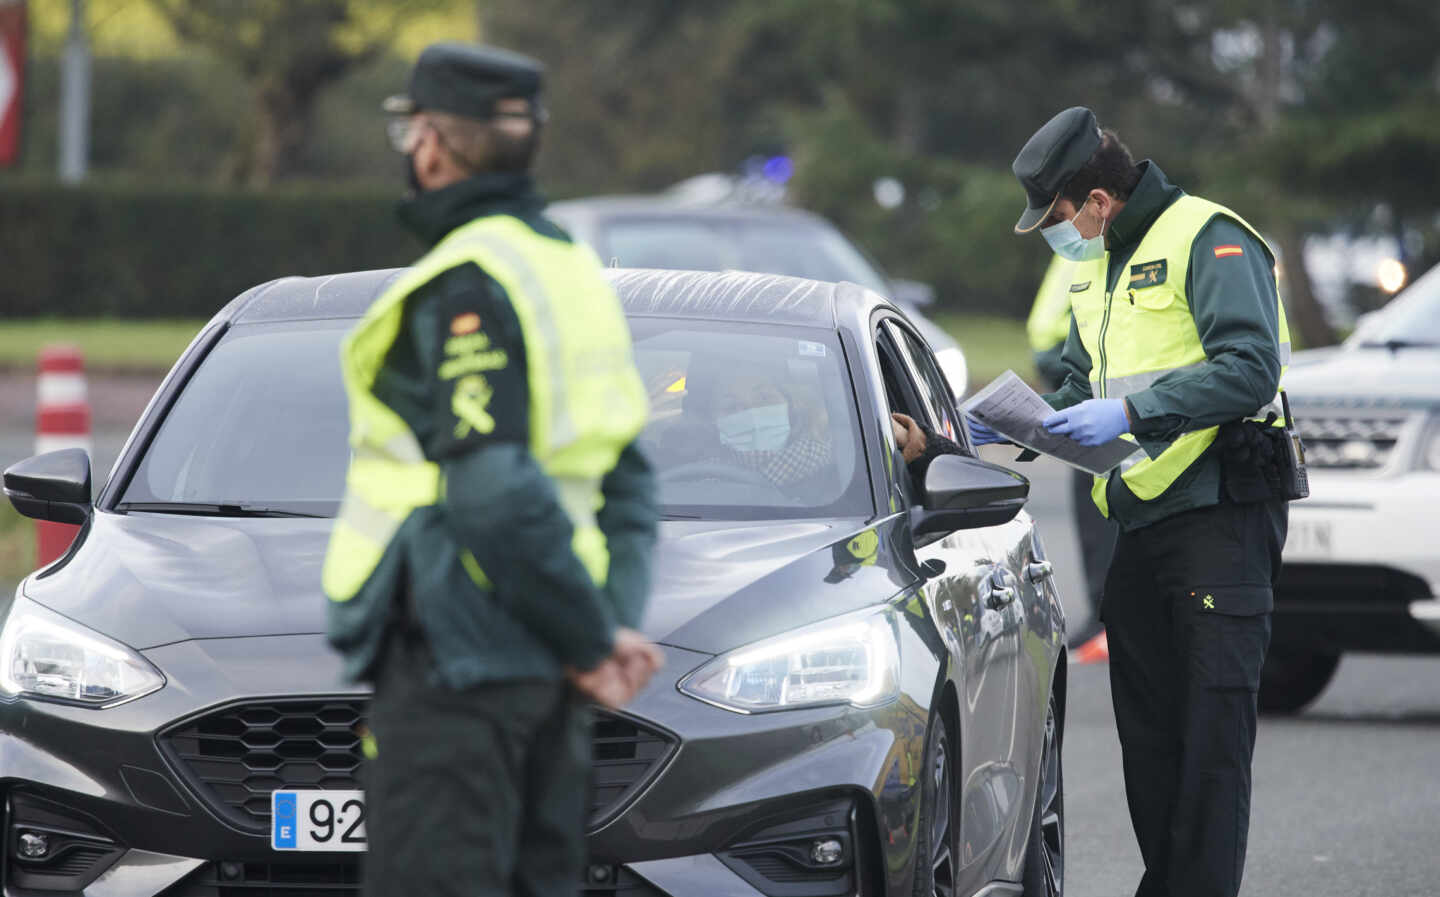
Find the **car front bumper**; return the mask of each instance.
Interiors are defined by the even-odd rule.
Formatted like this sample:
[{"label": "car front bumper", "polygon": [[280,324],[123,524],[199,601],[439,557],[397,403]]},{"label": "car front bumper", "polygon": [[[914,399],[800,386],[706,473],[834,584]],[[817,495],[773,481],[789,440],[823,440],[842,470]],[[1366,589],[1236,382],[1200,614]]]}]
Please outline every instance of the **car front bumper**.
[{"label": "car front bumper", "polygon": [[[242,807],[226,806],[178,756],[174,743],[177,726],[230,713],[264,724],[267,713],[246,709],[290,701],[361,707],[366,692],[341,682],[338,662],[319,634],[180,642],[142,652],[167,675],[167,686],[144,698],[104,711],[22,700],[0,703],[0,797],[4,797],[6,846],[1,859],[5,895],[83,894],[113,897],[204,897],[281,892],[292,895],[358,893],[358,854],[282,854],[270,849],[268,832],[246,822]],[[667,647],[666,680],[655,682],[623,716],[673,739],[670,748],[592,826],[584,893],[591,895],[848,894],[905,888],[914,865],[912,835],[918,814],[919,787],[900,771],[920,768],[928,712],[909,696],[870,711],[841,706],[742,716],[679,694],[673,684],[709,656]],[[828,868],[807,864],[801,854],[817,839],[843,842],[844,861]],[[20,857],[18,843],[24,832],[40,832],[57,845],[43,862]],[[266,788],[291,787],[284,768],[256,779],[256,799],[266,802]],[[336,716],[331,733],[351,723]]]},{"label": "car front bumper", "polygon": [[1291,504],[1289,535],[1284,553],[1284,570],[1276,592],[1277,642],[1301,637],[1334,650],[1440,652],[1440,555],[1434,551],[1432,535],[1436,501],[1440,499],[1440,473],[1411,473],[1393,477],[1311,471],[1311,498]]}]

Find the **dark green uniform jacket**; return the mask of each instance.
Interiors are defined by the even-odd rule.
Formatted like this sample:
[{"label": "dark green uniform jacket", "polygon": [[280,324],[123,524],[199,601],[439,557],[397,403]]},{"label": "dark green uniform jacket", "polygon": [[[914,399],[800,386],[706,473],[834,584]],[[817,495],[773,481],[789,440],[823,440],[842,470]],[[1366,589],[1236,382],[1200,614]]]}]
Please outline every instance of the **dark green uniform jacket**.
[{"label": "dark green uniform jacket", "polygon": [[[559,678],[565,664],[588,670],[610,653],[615,625],[638,627],[648,590],[649,563],[656,535],[655,483],[652,472],[635,443],[626,448],[602,485],[604,503],[596,518],[609,543],[610,563],[607,585],[598,588],[570,547],[572,528],[552,484],[529,451],[529,389],[521,325],[502,286],[472,262],[445,272],[408,296],[401,329],[374,384],[373,393],[407,422],[430,460],[442,465],[447,491],[440,503],[414,511],[394,536],[374,574],[356,597],[332,607],[331,636],[344,655],[350,678],[374,678],[374,665],[398,620],[419,627],[437,663],[431,678],[456,689],[486,681]],[[542,215],[543,203],[528,175],[481,175],[441,190],[421,194],[401,207],[401,220],[429,244],[437,243],[452,230],[484,215],[513,215],[547,238],[570,239]],[[509,353],[510,364],[488,376],[495,393],[487,409],[496,421],[492,433],[461,426],[450,405],[454,386],[437,376],[453,319],[478,313],[493,347]],[[481,591],[461,565],[461,549],[470,549],[495,591]],[[405,582],[405,595],[395,595],[388,583]],[[391,608],[389,614],[374,614],[378,602]]]},{"label": "dark green uniform jacket", "polygon": [[[1144,445],[1146,440],[1170,440],[1184,433],[1244,418],[1274,399],[1281,375],[1278,306],[1272,254],[1243,226],[1228,217],[1216,217],[1201,230],[1192,247],[1186,294],[1208,363],[1168,374],[1149,388],[1126,397],[1132,432]],[[1111,477],[1107,492],[1110,514],[1127,532],[1186,510],[1218,504],[1221,486],[1218,444],[1212,446],[1160,496],[1144,502],[1130,493],[1119,476]],[[1185,191],[1170,183],[1156,164],[1145,160],[1141,180],[1107,232],[1108,263],[1107,290],[1113,290],[1150,225]],[[1062,388],[1045,397],[1057,410],[1093,398],[1089,378],[1092,362],[1073,323],[1061,357],[1067,374]],[[1238,245],[1244,248],[1243,256],[1216,261],[1215,246]]]}]

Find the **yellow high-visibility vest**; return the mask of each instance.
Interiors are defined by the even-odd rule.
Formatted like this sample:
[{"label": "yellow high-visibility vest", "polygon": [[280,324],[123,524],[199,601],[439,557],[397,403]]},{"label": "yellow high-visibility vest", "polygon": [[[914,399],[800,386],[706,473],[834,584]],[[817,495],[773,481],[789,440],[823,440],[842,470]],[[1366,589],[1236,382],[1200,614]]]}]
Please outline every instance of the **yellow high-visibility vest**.
[{"label": "yellow high-visibility vest", "polygon": [[[1093,363],[1089,377],[1094,397],[1122,398],[1147,388],[1166,374],[1206,363],[1207,357],[1190,308],[1186,287],[1193,243],[1203,229],[1218,214],[1234,219],[1265,246],[1257,231],[1232,211],[1213,202],[1185,194],[1159,215],[1130,258],[1130,276],[1118,280],[1113,291],[1107,290],[1108,253],[1100,259],[1076,265],[1069,294],[1079,336]],[[1126,486],[1142,501],[1157,498],[1206,451],[1216,438],[1218,426],[1181,434],[1155,459],[1137,453],[1118,468]],[[1278,308],[1280,358],[1283,372],[1289,363],[1290,337],[1283,303]],[[1107,488],[1112,473],[1096,478],[1091,494],[1102,513],[1109,515]],[[1254,413],[1261,420],[1269,410],[1280,412],[1278,398]]]},{"label": "yellow high-visibility vest", "polygon": [[[402,275],[368,310],[341,345],[341,365],[350,407],[350,460],[345,495],[331,537],[323,570],[323,588],[332,602],[353,599],[375,571],[391,539],[414,510],[444,501],[445,485],[440,465],[426,459],[419,441],[404,419],[376,396],[372,386],[402,325],[406,297],[441,274],[465,263],[475,263],[506,290],[523,332],[528,377],[530,449],[543,471],[555,480],[559,499],[574,528],[572,548],[598,585],[606,581],[610,554],[595,517],[602,503],[601,482],[646,423],[646,394],[633,362],[630,333],[618,300],[604,278],[601,264],[589,247],[543,236],[512,215],[483,217],[456,229]],[[461,562],[477,586],[490,586],[473,553],[462,549]],[[471,419],[484,428],[484,384],[477,380]]]},{"label": "yellow high-visibility vest", "polygon": [[1030,347],[1035,354],[1045,352],[1065,343],[1069,335],[1071,316],[1071,297],[1069,291],[1075,280],[1072,275],[1077,263],[1055,254],[1047,268],[1026,322],[1026,331]]}]

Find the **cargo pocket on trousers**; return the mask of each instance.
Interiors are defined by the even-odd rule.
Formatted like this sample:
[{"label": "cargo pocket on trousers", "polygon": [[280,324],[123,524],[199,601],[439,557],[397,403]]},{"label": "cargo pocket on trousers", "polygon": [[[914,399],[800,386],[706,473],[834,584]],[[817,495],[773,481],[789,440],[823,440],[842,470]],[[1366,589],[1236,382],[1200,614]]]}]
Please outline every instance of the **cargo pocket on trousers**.
[{"label": "cargo pocket on trousers", "polygon": [[1273,605],[1270,588],[1236,586],[1195,590],[1191,599],[1194,603],[1190,637],[1193,672],[1200,687],[1258,691],[1260,677],[1271,634],[1270,611]]}]

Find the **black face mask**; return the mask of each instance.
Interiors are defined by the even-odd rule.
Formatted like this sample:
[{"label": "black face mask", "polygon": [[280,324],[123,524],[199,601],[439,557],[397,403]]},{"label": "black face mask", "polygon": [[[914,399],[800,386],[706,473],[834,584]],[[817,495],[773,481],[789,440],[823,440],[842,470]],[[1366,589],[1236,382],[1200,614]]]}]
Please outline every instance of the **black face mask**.
[{"label": "black face mask", "polygon": [[404,165],[406,178],[406,182],[410,195],[418,195],[424,189],[419,180],[414,167],[414,153],[404,155]]}]

